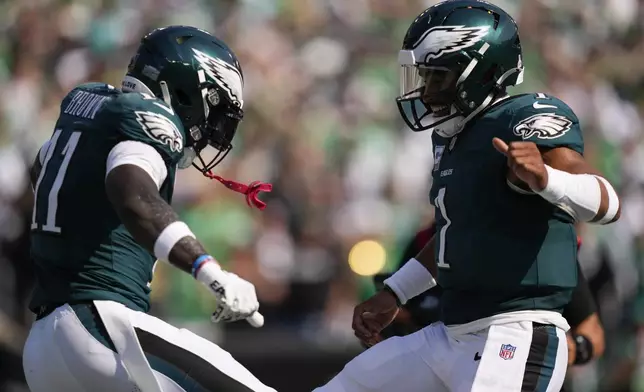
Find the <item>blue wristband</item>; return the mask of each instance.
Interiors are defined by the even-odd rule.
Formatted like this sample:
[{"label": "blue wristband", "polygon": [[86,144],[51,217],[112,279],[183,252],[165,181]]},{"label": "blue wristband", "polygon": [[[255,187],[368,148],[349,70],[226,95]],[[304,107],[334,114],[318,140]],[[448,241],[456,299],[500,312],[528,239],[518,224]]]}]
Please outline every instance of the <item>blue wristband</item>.
[{"label": "blue wristband", "polygon": [[211,260],[215,261],[213,260],[215,259],[211,256],[206,254],[207,255],[203,255],[199,256],[193,263],[192,266],[192,274],[196,279],[196,275],[203,264]]}]

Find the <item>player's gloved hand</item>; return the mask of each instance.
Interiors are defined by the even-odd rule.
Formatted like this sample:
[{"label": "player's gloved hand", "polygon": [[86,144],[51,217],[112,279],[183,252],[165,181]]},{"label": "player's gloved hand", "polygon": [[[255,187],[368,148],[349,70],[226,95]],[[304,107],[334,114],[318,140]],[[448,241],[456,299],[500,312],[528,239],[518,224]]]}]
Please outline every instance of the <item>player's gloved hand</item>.
[{"label": "player's gloved hand", "polygon": [[398,300],[391,291],[382,290],[364,302],[356,306],[354,310],[352,327],[356,336],[367,346],[371,346],[381,341],[380,332],[391,323],[399,312]]},{"label": "player's gloved hand", "polygon": [[492,141],[493,146],[500,152],[507,157],[508,166],[517,177],[528,185],[534,192],[539,192],[546,188],[548,184],[548,172],[543,161],[541,153],[535,143],[522,141],[507,143],[500,139],[495,137]]},{"label": "player's gloved hand", "polygon": [[253,284],[241,278],[235,274],[222,270],[218,263],[211,256],[202,256],[195,263],[195,268],[193,268],[193,276],[208,287],[217,299],[217,307],[212,316],[211,320],[214,322],[233,322],[243,319],[247,319],[249,323],[255,327],[259,327],[263,326],[263,317],[258,313],[259,304]]}]

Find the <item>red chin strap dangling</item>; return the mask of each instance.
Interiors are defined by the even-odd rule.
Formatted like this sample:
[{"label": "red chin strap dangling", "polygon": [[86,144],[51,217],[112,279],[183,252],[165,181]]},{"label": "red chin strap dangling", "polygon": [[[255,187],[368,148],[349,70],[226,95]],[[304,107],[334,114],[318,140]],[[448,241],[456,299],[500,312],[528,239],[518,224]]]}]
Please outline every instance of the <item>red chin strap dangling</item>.
[{"label": "red chin strap dangling", "polygon": [[266,203],[260,200],[258,196],[260,192],[272,192],[272,184],[259,181],[255,181],[247,185],[230,180],[227,180],[209,171],[203,174],[213,180],[217,180],[229,189],[242,194],[245,195],[246,201],[250,208],[255,207],[263,211],[266,207]]}]

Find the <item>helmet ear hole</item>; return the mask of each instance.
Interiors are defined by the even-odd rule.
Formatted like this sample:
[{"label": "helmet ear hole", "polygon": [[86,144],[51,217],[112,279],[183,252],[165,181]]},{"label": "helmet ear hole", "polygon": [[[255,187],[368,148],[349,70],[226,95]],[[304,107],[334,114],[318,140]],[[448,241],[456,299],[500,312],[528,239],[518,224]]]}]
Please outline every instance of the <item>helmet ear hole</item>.
[{"label": "helmet ear hole", "polygon": [[482,77],[481,82],[484,84],[490,83],[493,79],[498,70],[498,66],[495,64],[488,69]]},{"label": "helmet ear hole", "polygon": [[188,94],[187,94],[182,90],[175,90],[175,95],[177,100],[179,104],[186,106],[191,106],[191,100]]}]

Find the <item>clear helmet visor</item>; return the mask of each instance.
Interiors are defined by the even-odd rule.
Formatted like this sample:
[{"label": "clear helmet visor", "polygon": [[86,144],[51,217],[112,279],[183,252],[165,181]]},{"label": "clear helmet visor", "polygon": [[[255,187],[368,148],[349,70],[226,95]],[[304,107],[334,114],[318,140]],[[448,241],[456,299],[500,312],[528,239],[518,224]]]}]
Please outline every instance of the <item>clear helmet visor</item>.
[{"label": "clear helmet visor", "polygon": [[[431,103],[432,100],[439,101],[437,100],[455,99],[453,94],[456,90],[456,83],[459,76],[457,72],[444,67],[436,67],[417,65],[401,65],[400,85],[401,89],[400,94],[400,98],[406,99],[413,98],[421,98]],[[445,95],[445,98],[438,96]]]},{"label": "clear helmet visor", "polygon": [[456,97],[456,85],[459,76],[458,72],[442,67],[415,65],[401,65],[400,85],[401,91],[397,101],[399,109],[404,120],[412,130],[419,131],[431,129],[445,122],[456,118],[459,114],[453,104]]}]

